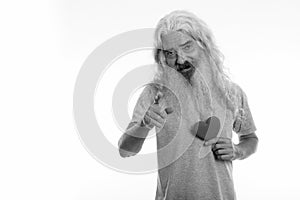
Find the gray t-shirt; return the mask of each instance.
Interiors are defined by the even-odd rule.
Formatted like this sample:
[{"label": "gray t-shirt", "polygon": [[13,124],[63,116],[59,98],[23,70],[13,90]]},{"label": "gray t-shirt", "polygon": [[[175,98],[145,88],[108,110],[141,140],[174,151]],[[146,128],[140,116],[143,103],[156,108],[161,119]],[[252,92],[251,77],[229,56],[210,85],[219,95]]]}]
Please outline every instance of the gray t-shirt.
[{"label": "gray t-shirt", "polygon": [[[247,101],[247,97],[240,87],[234,84],[237,90],[238,104],[241,111],[238,115],[234,117],[233,113],[221,103],[217,99],[212,101],[213,113],[206,109],[208,101],[205,92],[198,92],[196,96],[192,89],[186,84],[185,89],[173,87],[174,84],[170,84],[167,89],[162,91],[163,97],[160,101],[161,107],[172,107],[175,111],[167,116],[167,120],[162,130],[156,130],[158,163],[158,174],[157,183],[156,200],[231,200],[236,199],[233,182],[231,161],[220,161],[215,158],[210,146],[204,146],[203,141],[195,137],[197,127],[196,125],[199,120],[213,114],[221,120],[221,129],[217,137],[232,138],[232,130],[241,135],[246,135],[252,133],[256,130]],[[153,102],[158,90],[155,84],[150,84],[145,87],[138,100],[135,107],[132,118],[131,123],[139,123],[143,114]]]}]

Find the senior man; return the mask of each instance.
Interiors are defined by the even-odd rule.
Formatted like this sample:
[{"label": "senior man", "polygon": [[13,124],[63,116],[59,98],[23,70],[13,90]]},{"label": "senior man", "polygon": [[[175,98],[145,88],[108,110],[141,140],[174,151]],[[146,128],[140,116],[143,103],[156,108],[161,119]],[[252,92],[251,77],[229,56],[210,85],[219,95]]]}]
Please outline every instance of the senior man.
[{"label": "senior man", "polygon": [[[155,126],[157,135],[158,177],[156,196],[156,200],[231,200],[236,199],[233,182],[232,171],[232,161],[246,158],[256,151],[258,139],[255,133],[256,129],[248,104],[247,97],[244,91],[227,76],[223,67],[222,56],[216,45],[212,34],[205,23],[192,13],[185,11],[174,11],[162,18],[157,25],[154,37],[154,57],[157,64],[157,72],[152,82],[146,86],[141,94],[135,107],[132,119],[119,141],[119,152],[122,157],[134,156],[140,151],[149,131]],[[239,135],[239,144],[233,144],[232,136],[233,131]],[[200,129],[203,124],[209,127]],[[218,120],[214,122],[211,117]],[[198,137],[199,132],[202,137]]]}]

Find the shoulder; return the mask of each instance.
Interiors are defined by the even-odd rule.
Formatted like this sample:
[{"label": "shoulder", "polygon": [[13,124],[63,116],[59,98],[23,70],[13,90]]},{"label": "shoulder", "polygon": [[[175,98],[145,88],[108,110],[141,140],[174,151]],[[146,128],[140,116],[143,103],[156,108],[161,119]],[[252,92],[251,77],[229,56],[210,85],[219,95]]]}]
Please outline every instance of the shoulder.
[{"label": "shoulder", "polygon": [[246,93],[244,91],[241,86],[234,82],[231,82],[230,85],[230,91],[236,98],[238,102],[239,100],[239,102],[247,99]]},{"label": "shoulder", "polygon": [[158,88],[156,84],[150,82],[142,86],[141,88],[143,88],[141,93],[140,93],[139,97],[137,101],[137,104],[142,105],[146,107],[152,103],[158,91]]},{"label": "shoulder", "polygon": [[234,117],[240,116],[240,117],[244,116],[244,113],[248,110],[248,102],[246,93],[244,91],[241,86],[236,83],[232,82],[230,82],[229,93],[230,98],[234,106]]},{"label": "shoulder", "polygon": [[140,96],[143,97],[150,97],[157,93],[158,88],[157,88],[156,84],[152,83],[149,83],[143,86],[144,87],[142,91]]}]

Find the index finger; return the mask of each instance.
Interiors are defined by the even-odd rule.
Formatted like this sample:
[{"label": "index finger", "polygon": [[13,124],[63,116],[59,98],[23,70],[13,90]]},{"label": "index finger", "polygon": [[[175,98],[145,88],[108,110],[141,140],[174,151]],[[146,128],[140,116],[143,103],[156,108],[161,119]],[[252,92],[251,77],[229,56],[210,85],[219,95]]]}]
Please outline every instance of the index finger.
[{"label": "index finger", "polygon": [[159,104],[159,101],[163,95],[162,92],[158,91],[158,92],[155,97],[154,100],[154,104]]}]

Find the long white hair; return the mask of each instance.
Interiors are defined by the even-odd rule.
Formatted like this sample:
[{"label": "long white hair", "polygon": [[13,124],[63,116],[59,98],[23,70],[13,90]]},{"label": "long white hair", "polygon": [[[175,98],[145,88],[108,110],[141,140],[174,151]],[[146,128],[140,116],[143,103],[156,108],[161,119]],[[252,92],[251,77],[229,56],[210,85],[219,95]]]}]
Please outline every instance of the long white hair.
[{"label": "long white hair", "polygon": [[217,47],[212,33],[206,24],[194,14],[187,11],[177,10],[179,11],[174,11],[162,18],[157,25],[154,36],[154,58],[158,66],[157,77],[162,71],[164,59],[163,55],[161,51],[162,47],[162,36],[170,31],[180,31],[188,35],[197,41],[198,45],[203,49],[206,54],[213,73],[213,78],[228,108],[232,111],[234,116],[235,116],[237,112],[237,108],[236,87],[233,87],[234,83],[233,83],[225,70],[228,71],[223,64],[224,57]]}]

